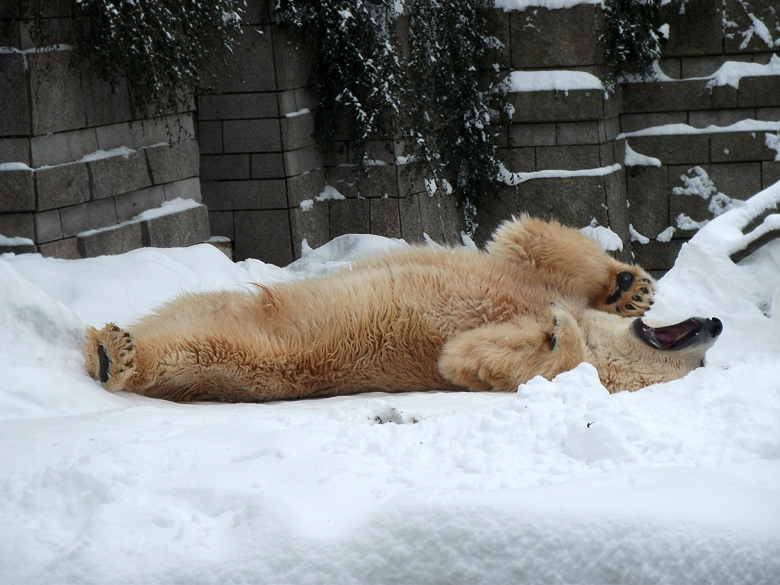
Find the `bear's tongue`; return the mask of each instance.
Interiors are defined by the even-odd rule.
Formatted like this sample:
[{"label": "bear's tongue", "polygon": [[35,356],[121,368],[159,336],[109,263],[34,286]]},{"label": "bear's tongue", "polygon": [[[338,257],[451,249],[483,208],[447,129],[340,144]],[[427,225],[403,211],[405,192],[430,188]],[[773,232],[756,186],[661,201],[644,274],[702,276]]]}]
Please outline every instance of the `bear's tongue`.
[{"label": "bear's tongue", "polygon": [[703,326],[702,322],[697,319],[692,318],[677,324],[663,327],[654,328],[647,325],[639,319],[635,320],[634,327],[635,331],[640,338],[650,346],[663,351],[669,351],[679,348],[699,333]]}]

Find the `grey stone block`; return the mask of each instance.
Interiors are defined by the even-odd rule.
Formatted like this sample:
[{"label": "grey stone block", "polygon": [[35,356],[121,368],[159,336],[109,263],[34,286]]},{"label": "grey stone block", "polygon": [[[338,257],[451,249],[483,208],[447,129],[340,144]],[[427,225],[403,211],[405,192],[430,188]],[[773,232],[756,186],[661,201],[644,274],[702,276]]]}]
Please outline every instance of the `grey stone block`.
[{"label": "grey stone block", "polygon": [[256,120],[228,121],[223,122],[223,149],[225,153],[244,153],[277,152],[282,150],[280,123],[278,119],[260,119]]},{"label": "grey stone block", "polygon": [[319,108],[319,104],[315,88],[311,87],[302,87],[300,88],[277,92],[279,113],[281,116],[307,109],[314,111]]},{"label": "grey stone block", "polygon": [[279,266],[285,266],[293,260],[293,248],[291,237],[289,214],[287,210],[263,210],[259,211],[238,211],[234,213],[235,245],[235,256],[237,261],[254,258]]},{"label": "grey stone block", "polygon": [[669,206],[670,188],[668,166],[656,167],[635,166],[627,169],[626,174],[626,182],[627,198],[630,205],[628,212],[630,223],[641,233],[650,237],[656,235],[671,225]]},{"label": "grey stone block", "polygon": [[287,208],[287,197],[285,181],[278,180],[266,180],[202,182],[201,186],[203,201],[210,210],[216,211],[239,210],[254,210]]},{"label": "grey stone block", "polygon": [[603,104],[603,93],[596,90],[572,90],[567,92],[559,91],[549,91],[517,92],[509,94],[509,100],[517,112],[516,117],[528,122],[560,122],[584,120],[597,120],[602,118],[604,113]]},{"label": "grey stone block", "polygon": [[40,168],[35,172],[38,198],[37,207],[40,211],[82,203],[90,199],[90,181],[86,163],[73,163]]},{"label": "grey stone block", "polygon": [[765,189],[770,186],[780,182],[780,161],[774,162],[762,162],[762,189]]},{"label": "grey stone block", "polygon": [[780,96],[780,76],[767,76],[763,77],[746,77],[741,79],[739,84],[738,101],[740,108],[763,107],[775,107],[778,103],[778,96]]},{"label": "grey stone block", "polygon": [[326,183],[323,169],[319,169],[314,171],[293,177],[287,178],[287,206],[291,208],[298,207],[302,200],[313,199],[322,192]]},{"label": "grey stone block", "polygon": [[21,237],[33,240],[35,239],[34,223],[33,218],[34,213],[4,213],[0,212],[0,234],[9,237]]},{"label": "grey stone block", "polygon": [[35,136],[82,128],[86,127],[86,114],[80,76],[70,69],[71,51],[45,51],[30,53],[27,57],[29,64],[32,112],[32,129]]},{"label": "grey stone block", "polygon": [[[295,162],[298,162],[298,152],[293,153],[275,153],[255,154],[251,155],[251,177],[254,179],[272,179],[285,177],[285,158],[289,155],[294,157]],[[299,173],[303,172],[298,166]]]},{"label": "grey stone block", "polygon": [[396,169],[391,165],[376,165],[368,168],[368,174],[358,177],[357,191],[360,197],[372,198],[399,197]]},{"label": "grey stone block", "polygon": [[282,147],[285,150],[296,150],[314,145],[313,131],[314,133],[314,116],[311,114],[303,114],[290,117],[280,118]]},{"label": "grey stone block", "polygon": [[206,181],[215,181],[245,179],[250,179],[250,154],[230,155],[222,155],[201,155],[200,160],[200,172],[201,180]]},{"label": "grey stone block", "polygon": [[670,33],[668,42],[663,47],[663,57],[702,55],[716,55],[722,53],[722,20],[721,3],[708,0],[687,0],[682,11],[678,3],[668,3],[662,7],[660,21],[670,25]]},{"label": "grey stone block", "polygon": [[[609,166],[615,164],[617,161],[615,154],[616,146],[612,141],[608,143],[598,145],[599,155],[599,166]],[[624,158],[619,159],[622,165]]]},{"label": "grey stone block", "polygon": [[129,223],[109,229],[99,231],[86,235],[79,235],[77,239],[79,252],[82,258],[121,254],[142,247],[142,231],[140,223]]},{"label": "grey stone block", "polygon": [[92,199],[100,199],[148,187],[152,184],[144,151],[132,151],[126,154],[99,159],[88,162],[92,184]]},{"label": "grey stone block", "polygon": [[140,120],[142,126],[144,139],[143,145],[157,145],[161,143],[180,142],[195,139],[194,120],[191,112],[183,112],[173,114]]},{"label": "grey stone block", "polygon": [[683,244],[685,240],[681,239],[674,239],[667,243],[652,241],[644,245],[636,243],[632,247],[636,263],[653,274],[662,273],[667,271],[672,268]]},{"label": "grey stone block", "polygon": [[600,166],[599,148],[595,145],[572,145],[568,146],[540,147],[536,148],[536,164],[537,170],[550,170],[554,169],[577,170],[592,169]]},{"label": "grey stone block", "polygon": [[132,149],[138,149],[147,144],[148,140],[143,123],[138,121],[132,122],[133,121],[114,124],[99,126],[95,128],[95,132],[97,140],[97,147],[102,150],[109,150],[123,146]]},{"label": "grey stone block", "polygon": [[423,231],[435,241],[447,245],[457,245],[461,242],[460,237],[460,232],[464,227],[461,215],[457,209],[457,201],[455,196],[437,192],[434,196],[420,195],[419,200]]},{"label": "grey stone block", "polygon": [[623,109],[625,113],[665,112],[671,109],[679,111],[688,110],[701,110],[713,108],[713,91],[706,86],[706,81],[693,80],[685,81],[636,83],[625,84],[623,88]]},{"label": "grey stone block", "polygon": [[59,210],[54,209],[50,211],[36,213],[34,219],[36,236],[35,241],[39,243],[43,243],[64,238],[61,225]]},{"label": "grey stone block", "polygon": [[23,56],[18,54],[0,54],[0,103],[3,111],[0,117],[0,136],[29,136],[31,132],[31,117],[28,104],[27,86]]},{"label": "grey stone block", "polygon": [[111,226],[117,223],[116,211],[113,198],[107,198],[99,200],[86,202],[81,204],[60,209],[60,216],[62,224],[63,235],[66,237],[74,236],[85,231]]},{"label": "grey stone block", "polygon": [[518,188],[520,210],[545,219],[556,219],[567,225],[580,228],[590,224],[592,219],[596,219],[600,225],[608,225],[607,206],[604,177],[579,177],[534,179],[520,184]]},{"label": "grey stone block", "polygon": [[222,131],[222,121],[199,121],[198,126],[198,139],[199,150],[201,154],[220,154],[223,152]]},{"label": "grey stone block", "polygon": [[144,246],[148,246],[165,248],[170,247],[183,247],[204,242],[210,237],[207,207],[200,205],[199,206],[174,213],[161,216],[141,222]]},{"label": "grey stone block", "polygon": [[684,124],[688,123],[688,117],[687,112],[679,111],[681,112],[662,112],[644,113],[624,114],[620,116],[620,123],[621,131],[627,133],[653,127],[674,124]]},{"label": "grey stone block", "polygon": [[[323,166],[323,162],[321,154],[315,146],[309,147],[294,151],[290,151],[282,153],[284,176],[290,177],[321,168]],[[256,157],[262,157],[270,155],[253,155],[253,159]]]},{"label": "grey stone block", "polygon": [[213,236],[222,236],[230,238],[231,241],[234,240],[234,230],[233,211],[209,211],[209,223],[211,232]]},{"label": "grey stone block", "polygon": [[689,57],[683,57],[681,60],[681,78],[705,77],[709,76],[716,72],[726,61],[750,61],[749,56],[731,55],[713,55]]},{"label": "grey stone block", "polygon": [[199,203],[203,202],[202,201],[201,185],[199,176],[164,184],[163,187],[166,200],[171,200],[176,198],[191,199]]},{"label": "grey stone block", "polygon": [[31,211],[35,209],[35,193],[33,176],[34,174],[32,170],[28,168],[26,169],[10,170],[0,170],[0,210],[7,212]]},{"label": "grey stone block", "polygon": [[657,158],[664,164],[707,164],[710,160],[710,135],[706,134],[678,135],[633,136],[628,139],[633,150],[644,155]]},{"label": "grey stone block", "polygon": [[401,230],[399,200],[398,198],[386,198],[384,199],[370,199],[369,209],[370,229],[372,234],[380,235],[393,238],[401,238]]},{"label": "grey stone block", "polygon": [[34,168],[42,166],[61,164],[77,161],[86,155],[98,150],[95,128],[88,129],[78,130],[41,136],[35,136],[30,139],[31,157]]},{"label": "grey stone block", "polygon": [[771,49],[759,35],[753,34],[748,40],[740,33],[752,30],[753,24],[752,17],[760,21],[771,31],[778,23],[777,4],[771,0],[752,0],[748,3],[738,0],[725,0],[723,4],[724,14],[724,21],[734,24],[726,29],[723,41],[725,53],[754,53],[758,51],[766,51]]},{"label": "grey stone block", "polygon": [[302,241],[305,239],[310,248],[316,248],[330,241],[330,207],[328,202],[317,203],[305,212],[299,207],[289,211],[293,249],[296,258],[301,256]]},{"label": "grey stone block", "polygon": [[770,107],[766,108],[756,108],[756,120],[775,121],[780,121],[780,107]]},{"label": "grey stone block", "polygon": [[78,245],[77,238],[73,237],[38,245],[38,250],[44,257],[48,257],[64,259],[80,259],[81,257]]},{"label": "grey stone block", "polygon": [[563,122],[556,125],[557,129],[557,140],[556,141],[558,145],[570,145],[597,144],[600,142],[599,137],[599,125],[597,121],[585,121],[583,122]]},{"label": "grey stone block", "polygon": [[568,9],[555,10],[537,9],[511,12],[511,68],[516,69],[566,67],[592,65],[603,60],[598,48],[598,34],[596,24],[596,12],[593,5],[580,4]]},{"label": "grey stone block", "polygon": [[310,55],[298,43],[291,32],[281,27],[273,27],[272,33],[273,37],[273,64],[276,75],[276,89],[283,90],[302,88],[308,86],[309,74],[311,63]]},{"label": "grey stone block", "polygon": [[[762,189],[761,162],[741,162],[737,163],[722,163],[702,166],[719,191],[737,199],[747,199]],[[683,170],[677,174],[682,174]]]},{"label": "grey stone block", "polygon": [[347,199],[341,200],[329,201],[330,209],[330,235],[331,239],[345,234],[356,233],[370,233],[370,200],[366,199]]},{"label": "grey stone block", "polygon": [[755,119],[756,115],[755,109],[729,109],[725,110],[695,111],[688,112],[688,124],[696,128],[705,128],[712,125],[716,126],[725,127],[740,121],[750,119]]},{"label": "grey stone block", "polygon": [[11,254],[37,253],[37,246],[34,244],[29,244],[7,245],[0,244],[0,254],[13,253]]},{"label": "grey stone block", "polygon": [[267,93],[247,93],[204,95],[200,96],[198,101],[199,105],[198,114],[200,120],[227,120],[269,118],[276,118],[280,115],[276,92]]},{"label": "grey stone block", "polygon": [[507,169],[511,172],[531,172],[536,170],[536,157],[535,148],[531,147],[526,147],[522,148],[507,148],[499,150],[500,159],[504,164]]},{"label": "grey stone block", "polygon": [[533,124],[529,123],[519,123],[509,125],[508,138],[508,144],[513,147],[536,146],[552,146],[556,144],[556,125],[554,122]]},{"label": "grey stone block", "polygon": [[428,197],[418,193],[414,193],[408,196],[399,198],[398,202],[401,225],[401,230],[402,238],[409,243],[414,244],[424,243],[423,230],[424,232],[419,201],[420,197]]},{"label": "grey stone block", "polygon": [[765,145],[765,132],[735,132],[733,133],[713,133],[710,140],[711,144],[711,162],[759,161],[764,160],[773,160],[778,153]]},{"label": "grey stone block", "polygon": [[29,166],[31,164],[30,151],[30,142],[28,138],[0,138],[0,163],[19,162]]},{"label": "grey stone block", "polygon": [[87,66],[83,63],[80,68],[87,126],[97,126],[122,122],[127,122],[133,119],[133,113],[131,109],[130,97],[125,79],[118,75],[114,88],[110,83],[96,79]]},{"label": "grey stone block", "polygon": [[604,182],[606,194],[608,219],[609,221],[608,227],[614,232],[619,235],[625,243],[629,240],[628,226],[629,222],[629,209],[627,195],[626,175],[627,173],[625,169],[604,176]]},{"label": "grey stone block", "polygon": [[118,222],[124,222],[131,219],[140,213],[146,210],[159,207],[165,200],[164,186],[158,185],[147,188],[122,194],[115,197],[115,203]]},{"label": "grey stone block", "polygon": [[199,153],[197,140],[189,140],[165,145],[143,149],[146,154],[152,178],[153,184],[162,184],[197,176],[199,171]]},{"label": "grey stone block", "polygon": [[227,58],[227,64],[216,63],[206,69],[203,79],[205,87],[217,88],[224,93],[257,92],[272,91],[277,90],[274,67],[274,57],[272,43],[272,30],[279,27],[263,26],[245,26],[237,42],[233,47],[233,56]]}]

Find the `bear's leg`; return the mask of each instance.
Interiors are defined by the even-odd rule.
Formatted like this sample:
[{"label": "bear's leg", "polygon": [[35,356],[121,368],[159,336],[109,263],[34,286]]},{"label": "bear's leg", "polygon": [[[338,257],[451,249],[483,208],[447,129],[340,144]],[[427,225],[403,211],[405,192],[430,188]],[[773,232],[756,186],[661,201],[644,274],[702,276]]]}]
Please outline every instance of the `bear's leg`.
[{"label": "bear's leg", "polygon": [[538,375],[550,379],[562,372],[572,369],[584,359],[585,347],[577,322],[568,312],[553,304],[548,322],[541,324],[535,320],[527,317],[505,323],[488,325],[459,334],[445,344],[438,362],[440,372],[444,378],[460,387],[470,390],[514,391],[519,385]]},{"label": "bear's leg", "polygon": [[656,282],[640,267],[619,262],[602,251],[598,244],[578,231],[555,222],[547,222],[528,216],[523,216],[505,223],[497,230],[488,246],[489,255],[503,258],[536,271],[538,278],[567,296],[582,298],[588,307],[623,316],[638,316],[644,314],[652,303]]}]

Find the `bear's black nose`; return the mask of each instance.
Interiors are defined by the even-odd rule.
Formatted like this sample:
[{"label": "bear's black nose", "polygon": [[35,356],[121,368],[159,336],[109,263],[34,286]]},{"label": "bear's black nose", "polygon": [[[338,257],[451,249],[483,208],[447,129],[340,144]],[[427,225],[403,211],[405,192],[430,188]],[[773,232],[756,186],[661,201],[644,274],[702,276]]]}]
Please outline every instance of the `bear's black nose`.
[{"label": "bear's black nose", "polygon": [[713,337],[718,337],[722,333],[723,329],[723,325],[721,321],[717,318],[713,318],[709,320],[707,324],[709,328],[710,332]]}]

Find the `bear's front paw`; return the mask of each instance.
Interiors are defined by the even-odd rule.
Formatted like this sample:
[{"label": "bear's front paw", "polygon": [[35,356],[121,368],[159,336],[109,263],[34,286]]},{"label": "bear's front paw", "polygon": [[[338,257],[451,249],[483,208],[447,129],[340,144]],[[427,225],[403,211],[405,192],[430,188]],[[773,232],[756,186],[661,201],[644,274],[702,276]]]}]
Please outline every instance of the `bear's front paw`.
[{"label": "bear's front paw", "polygon": [[653,298],[655,290],[655,280],[640,267],[626,265],[617,274],[613,288],[604,301],[600,308],[604,311],[630,317],[643,315],[653,303]]}]

